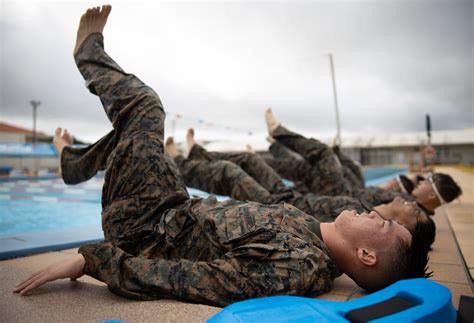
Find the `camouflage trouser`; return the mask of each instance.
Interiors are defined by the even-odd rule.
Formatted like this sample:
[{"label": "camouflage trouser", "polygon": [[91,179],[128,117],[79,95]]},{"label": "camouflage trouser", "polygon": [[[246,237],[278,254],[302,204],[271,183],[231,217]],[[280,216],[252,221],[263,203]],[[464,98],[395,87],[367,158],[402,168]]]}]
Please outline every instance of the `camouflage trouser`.
[{"label": "camouflage trouser", "polygon": [[[223,153],[209,152],[200,146],[196,145],[192,148],[188,160],[181,156],[175,158],[187,185],[217,194],[232,193],[231,197],[235,199],[255,201],[263,203],[275,203],[283,201],[293,205],[322,222],[332,222],[343,210],[353,209],[359,212],[366,210],[359,200],[346,196],[319,196],[311,193],[301,194],[285,188],[278,175],[273,172],[260,156],[252,153]],[[266,186],[278,187],[277,191],[267,190],[241,168],[237,165],[227,160],[216,160],[213,158],[227,158],[239,162],[245,168],[247,163],[241,161],[250,161],[257,177],[263,180],[272,177],[271,183],[279,182],[280,183]],[[266,173],[272,174],[268,175],[261,176]]]},{"label": "camouflage trouser", "polygon": [[[286,188],[282,181],[280,176],[267,164],[261,156],[255,153],[247,152],[226,153],[218,152],[208,152],[210,157],[216,160],[223,160],[230,161],[242,168],[247,173],[251,176],[261,185],[272,194],[286,191]],[[195,155],[191,153],[188,158],[196,159],[201,158],[201,152]]]},{"label": "camouflage trouser", "polygon": [[62,159],[64,176],[74,182],[83,180],[83,173],[93,174],[99,167],[107,168],[102,195],[102,225],[106,239],[132,253],[138,252],[143,245],[143,241],[152,236],[153,229],[160,220],[162,212],[173,206],[181,204],[189,198],[184,184],[174,163],[164,152],[163,138],[165,114],[160,100],[156,93],[132,74],[125,73],[103,50],[103,39],[101,34],[93,34],[84,42],[76,56],[76,63],[90,91],[99,96],[106,113],[115,130],[86,151],[78,151],[74,160],[74,150],[66,150]]},{"label": "camouflage trouser", "polygon": [[269,165],[283,178],[293,181],[295,185],[294,189],[302,193],[306,193],[309,192],[307,185],[308,174],[310,174],[312,170],[310,164],[299,155],[293,152],[281,144],[277,140],[269,146],[270,155],[265,155],[264,158],[265,162]]},{"label": "camouflage trouser", "polygon": [[359,165],[357,165],[355,161],[346,155],[342,152],[339,146],[333,146],[333,150],[336,155],[341,163],[343,168],[344,176],[352,186],[352,189],[363,188],[365,186],[363,174],[361,169]]},{"label": "camouflage trouser", "polygon": [[186,185],[216,194],[227,195],[235,199],[245,201],[254,201],[269,204],[278,202],[287,196],[291,196],[291,192],[286,188],[278,174],[270,167],[266,163],[259,155],[252,153],[227,153],[209,152],[197,144],[193,146],[187,159],[182,156],[178,156],[174,159],[184,179]]},{"label": "camouflage trouser", "polygon": [[[271,154],[264,157],[265,161],[279,174],[284,178],[291,180],[295,183],[295,189],[303,193],[309,192],[307,185],[308,179],[308,175],[318,170],[311,167],[311,165],[299,155],[291,151],[287,148],[277,141],[275,141],[269,148]],[[354,161],[344,154],[342,152],[338,146],[332,149],[341,163],[343,177],[350,186],[351,190],[364,187],[364,181],[361,169]]]},{"label": "camouflage trouser", "polygon": [[[186,185],[190,187],[196,188],[210,193],[229,196],[234,199],[244,201],[251,200],[263,203],[269,203],[271,197],[270,193],[237,165],[229,161],[217,160],[187,159],[182,156],[176,156],[175,161],[178,166]],[[193,150],[197,149],[196,144],[193,148]]]},{"label": "camouflage trouser", "polygon": [[305,194],[297,195],[287,202],[312,216],[320,222],[333,222],[342,211],[347,210],[355,210],[358,212],[370,211],[373,207],[369,204],[363,204],[360,200],[347,196],[322,196],[311,193],[307,193]]},{"label": "camouflage trouser", "polygon": [[341,164],[334,153],[332,149],[325,144],[313,139],[308,139],[302,136],[292,132],[281,126],[279,126],[273,133],[273,138],[281,144],[302,156],[309,165],[309,171],[305,177],[304,182],[309,191],[317,195],[351,195],[351,186],[344,177],[343,169]]},{"label": "camouflage trouser", "polygon": [[355,198],[365,202],[366,203],[374,205],[378,205],[382,204],[389,203],[396,197],[399,196],[408,201],[413,201],[414,197],[408,194],[400,192],[392,191],[388,191],[378,187],[367,187],[365,188],[357,188],[353,190],[352,195]]}]

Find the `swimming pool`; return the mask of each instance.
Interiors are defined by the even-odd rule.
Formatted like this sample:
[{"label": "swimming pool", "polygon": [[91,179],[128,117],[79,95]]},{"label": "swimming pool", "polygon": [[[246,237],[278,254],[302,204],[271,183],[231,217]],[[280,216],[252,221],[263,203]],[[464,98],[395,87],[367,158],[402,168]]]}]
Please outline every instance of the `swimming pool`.
[{"label": "swimming pool", "polygon": [[[72,186],[66,186],[60,178],[5,180],[0,180],[0,259],[15,257],[40,252],[57,250],[75,247],[88,242],[103,240],[103,234],[101,228],[101,193],[103,182],[103,177],[95,177],[87,182]],[[188,188],[190,195],[194,197],[206,197],[210,194],[199,190]],[[226,196],[217,196],[217,200],[226,200]]]},{"label": "swimming pool", "polygon": [[[101,228],[101,191],[103,183],[103,178],[99,176],[78,185],[68,186],[59,178],[0,180],[0,260],[40,252],[58,250],[75,247],[88,242],[103,240],[103,234]],[[376,185],[400,173],[406,173],[406,169],[396,168],[370,168],[363,170],[367,185]],[[194,197],[208,197],[208,193],[188,187],[189,194]],[[216,196],[221,201],[228,198],[224,196]],[[285,181],[287,185],[291,186],[291,182]]]}]

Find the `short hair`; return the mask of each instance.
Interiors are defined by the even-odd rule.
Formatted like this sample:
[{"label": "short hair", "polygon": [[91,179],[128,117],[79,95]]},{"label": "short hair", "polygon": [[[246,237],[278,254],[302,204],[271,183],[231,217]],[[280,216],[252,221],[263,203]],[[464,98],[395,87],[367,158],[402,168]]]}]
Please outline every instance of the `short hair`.
[{"label": "short hair", "polygon": [[378,276],[378,278],[372,277],[369,279],[363,279],[358,282],[359,286],[369,291],[375,291],[386,287],[402,279],[419,278],[428,278],[432,276],[432,272],[428,272],[428,253],[431,243],[425,236],[427,232],[431,232],[431,226],[434,222],[420,220],[418,219],[412,234],[411,244],[408,244],[400,238],[397,238],[395,255],[390,257],[391,261],[380,269],[384,270]]},{"label": "short hair", "polygon": [[437,189],[443,200],[449,203],[450,202],[462,194],[462,190],[450,175],[445,174],[441,173],[434,173],[432,177],[433,181],[435,184]]},{"label": "short hair", "polygon": [[[430,251],[431,249],[431,245],[434,243],[436,234],[436,226],[434,221],[433,220],[431,215],[422,215],[423,219],[427,219],[425,220],[421,220],[422,224],[421,225],[422,229],[417,234],[416,239],[421,239],[425,240]],[[412,236],[414,236],[413,233]]]},{"label": "short hair", "polygon": [[428,254],[431,245],[434,240],[434,236],[429,236],[431,230],[435,230],[434,223],[430,217],[427,217],[429,221],[418,220],[415,227],[414,232],[412,235],[412,240],[410,245],[403,244],[404,247],[398,250],[398,257],[399,264],[397,280],[413,278],[428,278],[432,276],[432,272],[428,272],[427,264],[429,259]]},{"label": "short hair", "polygon": [[[432,214],[428,214],[423,212],[417,216],[415,227],[407,227],[411,234],[413,238],[420,239],[424,240],[431,251],[431,245],[434,243],[436,234],[436,227],[435,223],[432,218]],[[418,231],[416,230],[418,226]]]},{"label": "short hair", "polygon": [[398,177],[399,181],[399,184],[404,187],[401,187],[402,191],[405,190],[407,194],[411,194],[415,186],[414,184],[407,176],[403,175],[399,175]]},{"label": "short hair", "polygon": [[415,186],[419,184],[418,183],[424,180],[426,180],[426,178],[424,176],[420,175],[416,175],[414,181]]}]

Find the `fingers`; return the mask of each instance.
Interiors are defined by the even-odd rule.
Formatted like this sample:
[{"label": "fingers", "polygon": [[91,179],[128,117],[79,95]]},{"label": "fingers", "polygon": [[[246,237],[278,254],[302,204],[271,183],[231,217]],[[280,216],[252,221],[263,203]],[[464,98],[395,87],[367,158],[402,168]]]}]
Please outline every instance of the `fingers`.
[{"label": "fingers", "polygon": [[44,269],[33,274],[23,281],[15,286],[14,292],[18,292],[23,289],[23,288],[29,284],[36,278],[42,274],[46,269]]},{"label": "fingers", "polygon": [[50,272],[49,268],[48,268],[34,274],[24,281],[15,287],[14,292],[16,293],[20,293],[21,295],[25,295],[27,294],[33,289],[53,279]]},{"label": "fingers", "polygon": [[38,276],[27,285],[20,291],[19,290],[20,295],[29,295],[30,291],[42,285],[47,282],[51,281],[53,279],[49,275],[45,273],[45,274]]}]

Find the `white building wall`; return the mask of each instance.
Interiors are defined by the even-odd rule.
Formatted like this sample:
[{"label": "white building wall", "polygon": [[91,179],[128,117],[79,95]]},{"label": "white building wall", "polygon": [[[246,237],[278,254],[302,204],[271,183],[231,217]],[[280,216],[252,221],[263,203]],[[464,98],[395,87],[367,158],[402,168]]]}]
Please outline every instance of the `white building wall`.
[{"label": "white building wall", "polygon": [[26,138],[25,134],[12,133],[8,132],[0,132],[0,143],[24,143],[26,142],[25,138]]},{"label": "white building wall", "polygon": [[37,158],[28,157],[24,158],[12,157],[0,157],[0,167],[4,166],[8,166],[12,167],[17,171],[21,171],[25,169],[28,169],[33,171],[48,170],[55,172],[59,166],[59,160],[57,157]]}]

